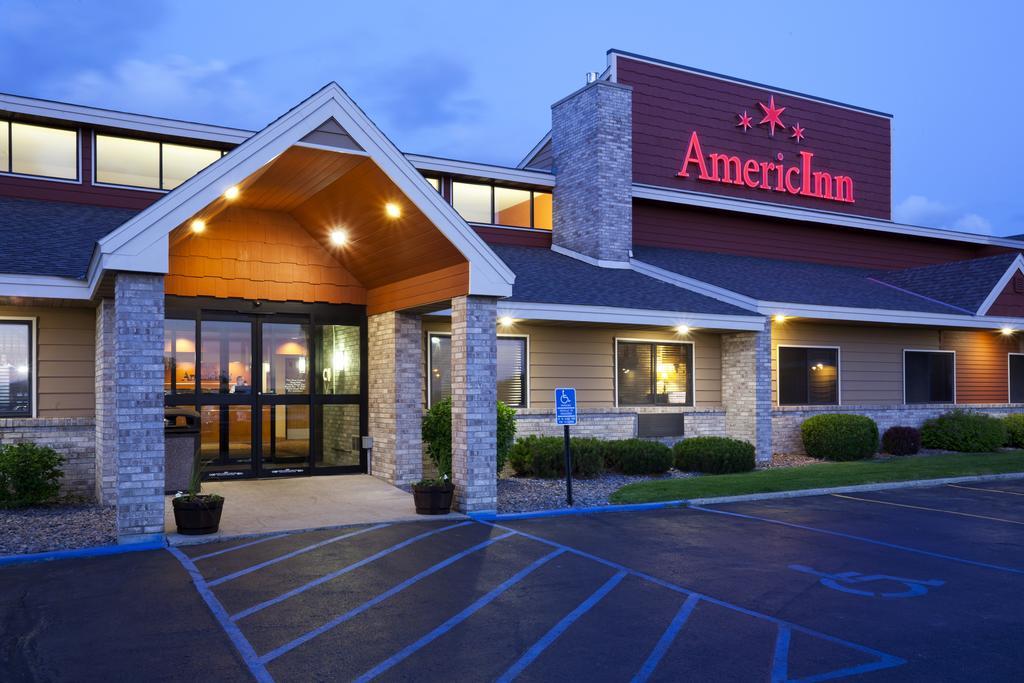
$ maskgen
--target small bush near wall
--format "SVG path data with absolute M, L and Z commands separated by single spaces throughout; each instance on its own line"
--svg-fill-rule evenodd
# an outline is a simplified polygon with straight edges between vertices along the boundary
M 724 437 L 706 436 L 688 438 L 676 443 L 673 448 L 676 469 L 687 471 L 694 471 L 711 474 L 718 474 L 750 471 L 755 468 L 755 447 L 746 441 Z
M 562 437 L 550 437 L 531 435 L 516 441 L 509 451 L 509 462 L 517 476 L 533 476 L 543 478 L 555 478 L 564 476 L 564 443 Z M 603 443 L 596 439 L 572 439 L 570 443 L 574 475 L 582 477 L 596 476 L 604 472 Z
M 1003 422 L 1007 432 L 1007 436 L 1006 445 L 1013 448 L 1024 448 L 1024 414 L 1011 414 L 1003 418 Z
M 0 446 L 0 508 L 9 508 L 22 507 L 50 502 L 58 495 L 60 488 L 59 480 L 64 475 L 61 468 L 64 460 L 54 449 L 26 443 Z
M 624 474 L 630 475 L 663 473 L 669 470 L 673 463 L 672 451 L 668 446 L 660 442 L 641 439 L 627 439 L 606 442 L 606 461 L 610 467 Z
M 422 436 L 428 455 L 437 468 L 438 476 L 447 475 L 451 476 L 452 440 L 451 411 L 451 398 L 447 398 L 434 404 L 426 413 L 422 422 Z M 516 428 L 514 409 L 499 401 L 497 405 L 497 471 L 501 472 L 504 467 L 514 440 Z
M 872 419 L 866 416 L 853 414 L 820 414 L 805 420 L 801 425 L 801 436 L 805 450 L 809 456 L 821 459 L 840 461 L 856 460 L 871 457 L 878 449 L 879 437 L 877 425 Z
M 991 452 L 1003 446 L 1007 439 L 1007 430 L 1003 421 L 985 414 L 956 409 L 928 421 L 921 428 L 922 445 L 927 448 L 966 452 Z
M 918 429 L 908 426 L 893 426 L 886 430 L 882 437 L 882 450 L 886 453 L 897 456 L 917 454 L 921 446 L 921 435 Z

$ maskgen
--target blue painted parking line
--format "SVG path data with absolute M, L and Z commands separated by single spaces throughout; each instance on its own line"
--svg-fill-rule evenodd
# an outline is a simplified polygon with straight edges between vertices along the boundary
M 728 516 L 767 523 L 839 537 L 921 555 L 1014 574 L 1024 574 L 1024 569 L 1020 569 L 987 563 L 887 542 L 857 535 L 764 517 L 698 506 L 690 506 L 690 509 L 708 513 Z
M 498 683 L 508 683 L 513 680 L 524 670 L 556 639 L 577 620 L 592 608 L 628 575 L 625 571 L 620 571 L 607 581 L 585 600 L 561 620 L 532 646 L 498 679 Z
M 241 549 L 253 546 L 267 541 L 274 540 L 287 536 L 287 533 L 261 537 L 251 541 L 227 548 L 197 556 L 191 558 L 193 562 L 196 562 L 221 555 Z
M 313 580 L 296 588 L 243 610 L 231 616 L 232 621 L 236 621 L 295 596 L 312 588 L 332 580 L 421 540 L 443 532 L 473 524 L 471 521 L 464 521 L 459 523 L 425 532 L 380 551 L 370 556 Z
M 565 552 L 561 549 L 556 549 L 546 555 L 536 560 L 490 591 L 441 625 L 355 679 L 357 683 L 364 683 L 371 680 L 404 660 L 441 636 L 490 603 L 515 584 L 546 563 Z
M 1002 489 L 975 487 L 956 484 L 947 484 L 948 487 L 989 493 L 993 493 L 1018 496 L 1024 496 L 1024 492 L 1016 491 L 1010 491 Z
M 1024 521 L 1011 520 L 999 517 L 989 516 L 937 508 L 876 499 L 839 494 L 831 494 L 835 497 L 850 500 L 891 506 L 953 515 L 990 521 L 1019 525 L 1024 525 Z
M 676 637 L 687 621 L 700 600 L 697 595 L 691 594 L 684 602 L 637 673 L 632 679 L 632 683 L 643 683 L 648 680 L 655 670 Z
M 825 680 L 846 675 L 850 672 L 862 673 L 890 668 L 904 664 L 906 660 L 863 645 L 782 620 L 770 615 L 757 612 L 744 607 L 679 586 L 671 582 L 575 548 L 538 536 L 493 523 L 487 523 L 495 528 L 511 531 L 523 537 L 528 538 L 591 560 L 651 582 L 687 596 L 695 596 L 701 600 L 781 626 L 852 649 L 876 658 L 875 661 L 854 667 L 839 669 L 819 675 L 813 680 Z
M 224 607 L 212 592 L 193 561 L 180 550 L 170 546 L 169 551 L 182 565 L 190 577 L 197 590 L 239 653 L 243 661 L 255 679 L 261 683 L 273 683 L 273 679 L 263 664 L 259 659 L 252 645 L 237 626 L 230 620 Z
M 774 645 L 772 666 L 770 679 L 772 683 L 785 683 L 788 679 L 788 670 L 789 650 L 791 639 L 791 631 L 788 627 L 780 625 L 777 630 L 776 640 Z
M 335 542 L 390 526 L 389 524 L 383 523 L 343 534 L 324 540 L 271 559 L 207 582 L 209 586 L 214 587 L 272 565 L 311 551 Z
M 459 560 L 477 551 L 487 547 L 505 538 L 515 535 L 514 530 L 487 540 L 460 552 L 400 583 L 359 606 L 341 615 L 279 647 L 266 653 L 259 658 L 261 663 L 266 664 L 307 642 L 347 621 L 371 608 L 425 578 L 453 564 Z

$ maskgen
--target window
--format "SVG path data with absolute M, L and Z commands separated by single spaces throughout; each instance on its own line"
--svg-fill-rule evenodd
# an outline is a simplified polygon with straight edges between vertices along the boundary
M 616 340 L 616 398 L 618 406 L 667 405 L 693 406 L 693 343 L 687 343 L 624 341 Z
M 815 348 L 807 347 L 790 347 L 778 346 L 778 401 L 780 405 L 839 405 L 839 349 L 830 347 Z
M 552 225 L 552 193 L 467 182 L 452 181 L 452 202 L 454 207 L 467 222 L 494 224 L 512 227 L 536 228 L 550 230 Z
M 441 190 L 441 180 L 437 177 L 425 176 L 426 181 L 437 191 L 440 192 Z
M 164 347 L 164 387 L 165 395 L 194 394 L 196 383 L 196 325 L 195 320 L 166 319 L 164 325 L 165 342 Z
M 0 417 L 33 417 L 33 325 L 31 320 L 0 320 Z
M 153 189 L 171 190 L 187 180 L 221 157 L 223 153 L 220 150 L 97 134 L 95 138 L 95 182 Z
M 926 351 L 904 350 L 904 387 L 905 403 L 955 403 L 955 353 L 951 351 Z
M 1008 358 L 1009 388 L 1009 403 L 1024 403 L 1024 354 L 1016 353 L 1009 353 Z
M 499 336 L 497 340 L 497 399 L 512 407 L 521 408 L 527 407 L 528 386 L 527 375 L 528 355 L 527 338 L 520 336 Z M 447 333 L 429 333 L 428 338 L 427 363 L 427 375 L 428 407 L 451 396 L 451 335 Z
M 59 179 L 78 180 L 78 131 L 19 123 L 0 122 L 0 134 L 4 138 L 0 145 L 0 172 L 47 177 Z

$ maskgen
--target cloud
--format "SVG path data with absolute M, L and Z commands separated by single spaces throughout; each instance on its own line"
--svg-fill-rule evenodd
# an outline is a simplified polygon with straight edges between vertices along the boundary
M 910 195 L 894 207 L 893 213 L 894 221 L 922 226 L 947 228 L 967 232 L 985 234 L 993 234 L 994 230 L 989 220 L 976 213 L 962 211 L 921 195 Z

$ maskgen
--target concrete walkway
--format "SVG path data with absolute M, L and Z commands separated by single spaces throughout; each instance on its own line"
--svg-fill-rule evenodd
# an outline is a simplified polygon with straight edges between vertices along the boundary
M 237 537 L 358 524 L 431 519 L 438 517 L 416 515 L 411 494 L 369 475 L 364 474 L 221 482 L 203 482 L 203 493 L 218 493 L 226 499 L 218 533 L 204 536 L 183 536 L 176 533 L 170 496 L 165 507 L 166 532 L 170 545 L 184 545 Z M 463 518 L 458 513 L 452 513 L 442 519 Z

